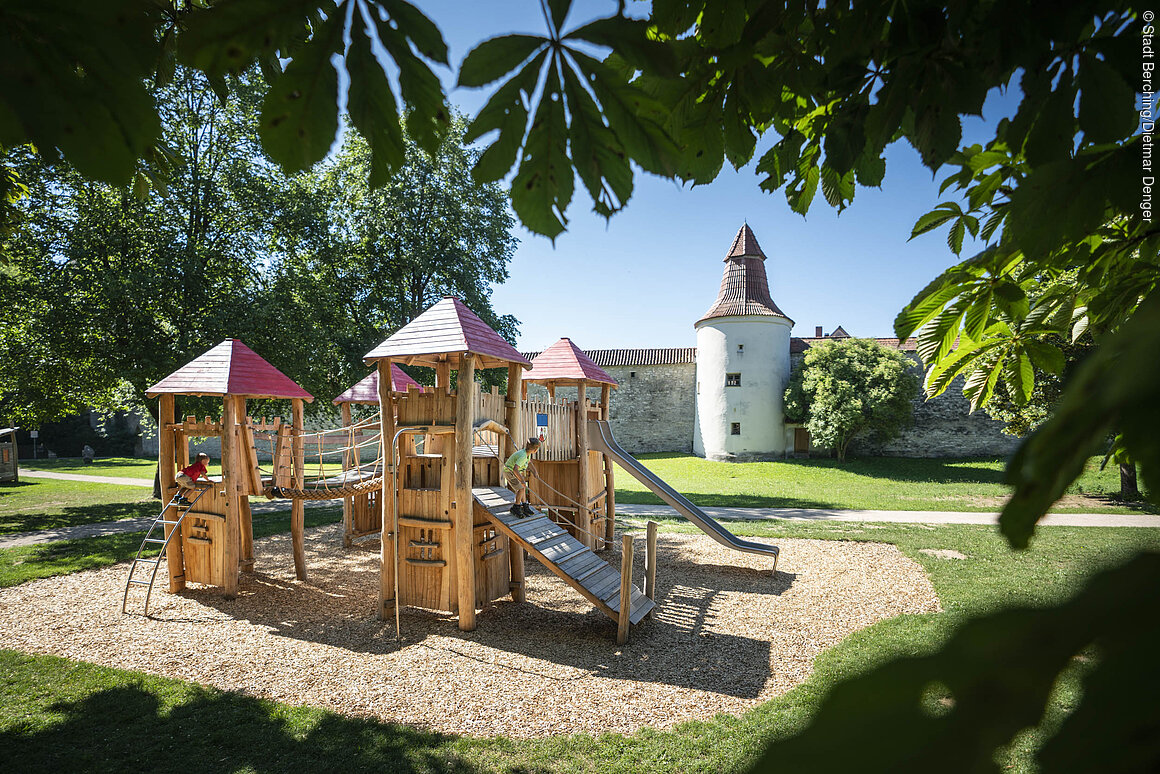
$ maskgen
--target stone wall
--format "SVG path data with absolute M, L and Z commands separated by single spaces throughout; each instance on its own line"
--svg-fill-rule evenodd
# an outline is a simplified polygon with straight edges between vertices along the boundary
M 669 452 L 691 453 L 694 419 L 695 363 L 662 365 L 604 366 L 603 370 L 618 381 L 619 386 L 612 391 L 610 426 L 617 441 L 628 453 Z M 528 398 L 547 399 L 547 389 L 537 384 L 529 384 Z M 575 400 L 576 388 L 557 388 L 557 399 Z M 588 399 L 599 400 L 600 388 L 589 388 Z
M 992 420 L 982 409 L 970 414 L 970 403 L 962 394 L 963 378 L 959 376 L 943 394 L 932 400 L 926 400 L 921 393 L 914 401 L 914 424 L 899 437 L 885 444 L 856 440 L 851 444 L 850 453 L 856 455 L 914 457 L 966 457 L 985 456 L 1000 457 L 1010 455 L 1020 443 L 1019 439 L 1002 433 L 1003 423 Z M 916 353 L 905 353 L 914 362 L 913 371 L 921 381 L 923 374 L 920 361 Z M 792 368 L 797 368 L 803 355 L 797 354 L 793 356 Z

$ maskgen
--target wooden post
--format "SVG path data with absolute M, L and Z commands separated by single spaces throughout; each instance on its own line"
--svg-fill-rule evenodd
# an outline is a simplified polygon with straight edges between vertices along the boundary
M 348 548 L 352 545 L 352 537 L 353 529 L 352 520 L 353 496 L 347 494 L 343 499 L 344 546 Z M 350 404 L 345 402 L 340 405 L 343 425 L 348 428 L 352 425 Z M 352 456 L 355 450 L 348 450 L 343 453 L 342 463 L 344 474 L 351 469 Z M 354 434 L 350 433 L 349 437 L 353 438 Z M 355 445 L 358 443 L 353 441 L 351 445 Z
M 615 512 L 614 464 L 610 455 L 604 453 L 603 460 L 605 479 L 605 497 L 604 548 L 610 548 L 615 538 Z M 608 422 L 610 415 L 611 385 L 605 383 L 602 387 L 602 419 Z
M 457 391 L 455 429 L 455 516 L 454 520 L 459 628 L 463 631 L 475 630 L 475 592 L 474 541 L 472 497 L 472 429 L 474 418 L 475 355 L 470 352 L 461 353 L 457 379 Z
M 391 359 L 378 360 L 380 423 L 380 452 L 383 458 L 384 474 L 384 483 L 379 495 L 382 500 L 380 538 L 380 579 L 378 601 L 378 617 L 383 621 L 393 614 L 397 601 L 397 592 L 395 584 L 394 502 L 392 484 L 398 477 L 386 468 L 391 464 L 393 438 L 396 432 L 393 399 L 391 388 Z
M 240 524 L 240 498 L 236 481 L 240 471 L 238 461 L 240 454 L 238 447 L 236 428 L 237 421 L 236 410 L 236 402 L 230 394 L 223 397 L 223 414 L 221 422 L 221 447 L 222 485 L 225 491 L 226 507 L 223 565 L 220 569 L 221 587 L 224 595 L 228 598 L 237 597 L 239 584 L 239 557 L 241 545 Z
M 252 445 L 252 432 L 247 430 L 246 398 L 235 395 L 235 416 L 239 423 L 236 427 L 239 451 L 238 457 L 238 467 L 246 469 L 246 473 L 237 477 L 237 485 L 239 490 L 238 503 L 238 512 L 240 539 L 240 555 L 239 570 L 252 573 L 254 565 L 252 517 L 249 500 L 249 495 L 254 485 L 254 478 L 258 479 L 256 490 L 261 491 L 260 473 L 257 469 L 256 456 Z
M 172 498 L 176 489 L 175 478 L 175 433 L 168 425 L 175 423 L 174 394 L 162 394 L 159 401 L 158 422 L 159 458 L 159 478 L 163 507 L 167 505 Z M 180 534 L 172 539 L 166 549 L 170 592 L 175 593 L 185 589 L 184 561 L 182 539 Z M 165 515 L 166 520 L 176 520 L 176 512 L 170 512 Z M 170 525 L 165 525 L 164 533 L 167 538 L 174 528 Z
M 449 361 L 445 359 L 437 363 L 435 370 L 436 381 L 435 385 L 437 389 L 444 390 L 450 387 L 450 374 L 451 370 Z
M 508 380 L 505 406 L 506 410 L 505 421 L 510 433 L 504 440 L 504 462 L 516 449 L 516 441 L 523 438 L 521 426 L 521 409 L 520 404 L 523 385 L 522 379 L 523 365 L 516 363 L 510 363 L 508 369 Z M 523 547 L 509 540 L 509 558 L 512 598 L 513 602 L 523 602 L 526 598 L 525 563 L 525 552 Z
M 292 405 L 294 480 L 294 489 L 301 490 L 304 485 L 304 406 L 302 398 L 293 398 Z M 304 549 L 304 501 L 301 497 L 292 499 L 291 522 L 292 546 L 297 580 L 307 580 L 307 573 Z
M 546 384 L 549 397 L 549 403 L 555 402 L 555 391 L 556 387 L 555 382 L 549 382 Z
M 578 503 L 577 522 L 582 531 L 577 537 L 586 547 L 594 549 L 597 547 L 592 530 L 593 525 L 591 515 L 592 511 L 589 505 L 591 494 L 589 484 L 589 443 L 587 429 L 588 401 L 586 396 L 587 380 L 579 380 L 576 410 L 576 439 L 578 458 L 578 478 L 577 499 Z
M 632 578 L 633 538 L 631 534 L 623 534 L 622 551 L 620 598 L 620 606 L 618 618 L 618 625 L 617 644 L 622 645 L 626 643 L 628 638 L 630 623 Z
M 645 577 L 644 584 L 644 594 L 651 600 L 655 602 L 656 594 L 656 575 L 657 561 L 656 556 L 658 524 L 650 520 L 647 524 Z M 652 618 L 651 610 L 646 617 Z

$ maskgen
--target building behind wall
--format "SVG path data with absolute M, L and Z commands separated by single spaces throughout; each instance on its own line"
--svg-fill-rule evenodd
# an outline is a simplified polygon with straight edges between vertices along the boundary
M 791 337 L 793 322 L 773 302 L 765 269 L 766 258 L 749 226 L 743 224 L 726 255 L 724 272 L 715 303 L 695 325 L 697 347 L 584 350 L 589 357 L 620 383 L 610 409 L 610 424 L 619 442 L 630 452 L 691 452 L 710 459 L 735 460 L 777 458 L 810 448 L 803 428 L 784 422 L 783 397 L 792 367 L 797 368 L 809 347 L 823 340 L 852 338 L 841 325 L 827 335 L 819 325 L 810 337 Z M 929 401 L 920 396 L 914 400 L 914 426 L 886 445 L 856 440 L 850 449 L 853 454 L 924 457 L 1005 456 L 1013 452 L 1019 440 L 1001 433 L 1003 425 L 980 411 L 971 414 L 959 378 L 939 397 Z M 879 343 L 906 353 L 920 377 L 922 372 L 914 339 L 874 338 Z

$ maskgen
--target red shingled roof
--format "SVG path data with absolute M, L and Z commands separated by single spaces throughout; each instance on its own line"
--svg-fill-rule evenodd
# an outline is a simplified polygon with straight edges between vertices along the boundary
M 378 370 L 376 369 L 367 376 L 332 401 L 334 405 L 345 403 L 358 403 L 375 404 L 379 403 L 378 386 Z M 414 385 L 420 392 L 424 389 L 408 375 L 396 364 L 391 363 L 392 391 L 405 392 Z
M 697 323 L 714 318 L 749 315 L 772 316 L 790 319 L 776 305 L 771 298 L 764 263 L 766 258 L 749 226 L 745 223 L 739 231 L 725 259 L 726 265 L 717 299 L 714 305 Z
M 476 315 L 461 300 L 446 296 L 396 332 L 363 357 L 367 363 L 383 358 L 397 359 L 412 364 L 432 366 L 439 362 L 457 362 L 462 353 L 471 352 L 479 356 L 477 367 L 486 368 L 501 367 L 513 362 L 530 367 L 530 362 Z
M 564 337 L 534 358 L 532 370 L 523 376 L 524 381 L 541 382 L 549 381 L 566 384 L 577 383 L 581 380 L 618 385 L 617 381 L 610 376 L 569 339 Z
M 237 339 L 227 339 L 147 389 L 147 398 L 166 393 L 189 395 L 228 395 L 258 398 L 299 398 L 312 402 L 313 396 Z

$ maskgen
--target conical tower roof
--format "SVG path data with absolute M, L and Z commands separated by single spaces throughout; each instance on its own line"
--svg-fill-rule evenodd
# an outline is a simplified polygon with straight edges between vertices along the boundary
M 532 369 L 522 378 L 526 382 L 554 382 L 558 384 L 575 384 L 582 380 L 590 382 L 609 384 L 615 386 L 619 383 L 595 363 L 566 336 L 542 352 L 532 362 Z
M 146 395 L 151 398 L 164 393 L 199 396 L 228 395 L 252 398 L 300 398 L 312 403 L 313 396 L 239 340 L 227 339 L 147 389 Z
M 707 313 L 697 323 L 710 319 L 724 317 L 754 315 L 778 317 L 793 321 L 778 308 L 771 298 L 764 263 L 766 258 L 748 224 L 743 224 L 724 260 L 726 264 L 717 300 Z
M 513 362 L 529 367 L 531 363 L 458 299 L 448 296 L 430 307 L 363 357 L 367 363 L 384 358 L 392 358 L 409 364 L 433 367 L 440 363 L 450 362 L 453 368 L 459 368 L 460 356 L 468 351 L 478 356 L 477 367 L 484 368 L 504 367 Z
M 379 403 L 378 386 L 379 382 L 377 369 L 334 399 L 332 403 L 336 405 L 343 403 L 356 403 L 375 404 Z M 391 363 L 391 390 L 398 392 L 405 392 L 413 386 L 422 391 L 422 387 L 396 364 Z

